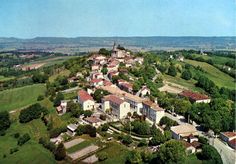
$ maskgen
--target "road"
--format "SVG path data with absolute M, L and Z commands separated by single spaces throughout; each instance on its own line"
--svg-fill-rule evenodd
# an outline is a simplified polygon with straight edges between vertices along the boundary
M 77 86 L 76 87 L 67 89 L 60 92 L 63 93 L 69 93 L 75 91 L 76 91 L 80 88 Z
M 209 140 L 209 144 L 215 147 L 221 156 L 222 160 L 224 164 L 236 164 L 236 152 L 227 145 L 223 143 L 220 139 L 216 138 L 210 138 L 203 133 L 203 132 L 198 130 L 199 136 L 203 136 Z M 185 124 L 187 123 L 185 119 L 184 120 L 182 115 L 181 118 L 177 117 L 174 116 L 168 113 L 165 113 L 165 117 L 166 116 L 171 119 L 175 121 L 179 124 Z M 198 124 L 194 123 L 193 125 L 196 127 L 199 126 Z

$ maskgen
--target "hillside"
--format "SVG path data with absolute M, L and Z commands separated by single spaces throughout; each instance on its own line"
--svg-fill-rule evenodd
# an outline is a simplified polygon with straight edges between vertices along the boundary
M 210 80 L 214 81 L 217 86 L 222 87 L 226 87 L 230 89 L 234 89 L 235 87 L 234 79 L 230 76 L 221 71 L 215 67 L 207 63 L 203 62 L 201 62 L 193 60 L 187 60 L 186 58 L 185 62 L 190 64 L 194 66 L 199 66 L 203 68 L 206 73 L 204 73 Z
M 6 110 L 8 111 L 21 108 L 28 105 L 32 104 L 36 102 L 39 95 L 43 95 L 46 89 L 45 85 L 41 84 L 34 84 L 36 85 L 31 85 L 23 87 L 6 90 L 0 92 L 0 103 L 1 111 Z

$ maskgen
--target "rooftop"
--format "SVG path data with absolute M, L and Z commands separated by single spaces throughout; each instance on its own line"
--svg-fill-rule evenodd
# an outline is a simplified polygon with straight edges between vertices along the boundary
M 78 90 L 78 95 L 80 99 L 80 101 L 84 102 L 85 101 L 89 100 L 93 100 L 92 96 L 89 95 L 86 91 L 82 90 L 80 90 L 79 92 Z
M 74 124 L 70 124 L 66 127 L 69 129 L 73 131 L 75 131 L 77 128 L 78 127 Z
M 147 100 L 142 103 L 157 111 L 163 111 L 164 109 L 160 107 L 159 106 L 159 105 L 149 100 Z
M 172 126 L 171 129 L 172 131 L 177 134 L 193 133 L 197 132 L 197 130 L 193 125 L 187 124 L 182 124 L 184 125 Z
M 105 102 L 106 101 L 110 101 L 113 102 L 117 104 L 123 104 L 121 103 L 126 102 L 117 96 L 113 95 L 108 95 L 104 97 Z
M 222 134 L 223 134 L 229 138 L 234 137 L 236 137 L 236 132 L 222 132 Z
M 97 83 L 103 81 L 102 79 L 93 79 L 89 82 L 93 83 Z
M 94 123 L 101 122 L 101 120 L 95 116 L 90 116 L 92 117 L 86 117 L 84 120 L 90 123 Z

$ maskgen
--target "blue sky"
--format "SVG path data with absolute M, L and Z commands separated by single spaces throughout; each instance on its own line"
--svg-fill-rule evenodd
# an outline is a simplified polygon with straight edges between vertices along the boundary
M 0 5 L 0 36 L 7 37 L 31 38 L 39 36 L 74 37 L 81 36 L 236 36 L 236 0 L 1 0 Z

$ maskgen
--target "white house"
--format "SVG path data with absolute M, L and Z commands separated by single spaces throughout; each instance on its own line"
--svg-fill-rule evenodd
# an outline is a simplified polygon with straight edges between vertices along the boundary
M 145 115 L 149 120 L 155 123 L 159 123 L 160 119 L 164 116 L 164 109 L 158 106 L 159 105 L 149 100 L 146 101 L 144 101 L 143 104 L 143 108 L 141 110 L 141 114 Z
M 69 124 L 67 127 L 67 134 L 71 136 L 74 136 L 76 133 L 76 128 L 77 130 L 78 126 L 74 124 Z
M 92 116 L 84 118 L 84 121 L 91 125 L 95 127 L 99 127 L 102 123 L 102 120 L 95 116 Z
M 140 89 L 139 94 L 140 97 L 146 97 L 144 96 L 150 95 L 150 89 L 149 89 L 145 86 L 144 86 Z
M 91 74 L 91 79 L 103 79 L 104 77 L 102 73 L 96 72 Z
M 95 103 L 93 99 L 86 91 L 82 90 L 78 91 L 78 101 L 81 105 L 84 111 L 85 110 L 93 110 L 94 108 Z
M 62 100 L 60 105 L 56 107 L 56 112 L 57 110 L 58 115 L 64 115 L 62 114 L 66 113 L 67 103 L 67 101 L 64 101 Z
M 105 96 L 102 100 L 102 108 L 104 112 L 111 110 L 109 111 L 118 118 L 121 119 L 126 117 L 129 112 L 131 112 L 130 109 L 130 104 L 125 101 L 122 99 L 114 95 L 109 95 Z
M 103 80 L 101 79 L 93 79 L 90 81 L 90 85 L 94 87 L 102 86 L 103 84 Z

